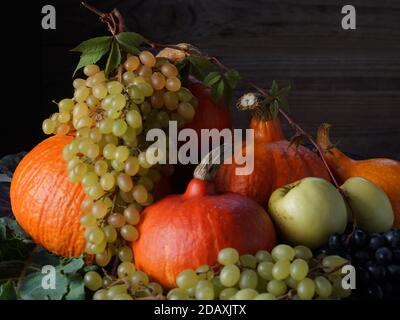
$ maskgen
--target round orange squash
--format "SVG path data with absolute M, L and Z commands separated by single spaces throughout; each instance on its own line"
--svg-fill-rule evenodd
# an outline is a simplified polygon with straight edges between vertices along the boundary
M 12 208 L 17 221 L 21 226 L 32 238 L 35 242 L 53 253 L 67 257 L 78 256 L 83 252 L 85 241 L 83 236 L 84 230 L 80 223 L 81 210 L 80 205 L 85 196 L 80 183 L 74 184 L 69 181 L 67 174 L 67 167 L 62 155 L 62 150 L 74 137 L 63 135 L 57 135 L 46 139 L 39 144 L 22 159 L 15 172 L 12 179 L 10 195 Z

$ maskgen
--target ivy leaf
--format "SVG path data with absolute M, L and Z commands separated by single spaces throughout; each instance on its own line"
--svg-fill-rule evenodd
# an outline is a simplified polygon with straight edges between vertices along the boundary
M 83 268 L 85 264 L 82 258 L 72 258 L 68 263 L 60 267 L 60 269 L 63 273 L 68 275 L 77 273 L 79 270 Z
M 68 292 L 65 297 L 66 300 L 84 300 L 85 298 L 85 292 L 83 279 L 81 275 L 77 274 L 70 278 L 70 282 L 68 288 Z
M 235 89 L 236 86 L 238 81 L 240 80 L 240 76 L 239 72 L 234 69 L 229 69 L 224 75 L 225 78 L 227 83 L 231 89 Z
M 140 51 L 139 47 L 144 41 L 145 43 L 145 38 L 139 34 L 138 33 L 130 32 L 122 32 L 116 35 L 116 39 L 124 51 L 128 53 L 134 54 L 138 54 Z
M 215 105 L 224 95 L 225 83 L 222 78 L 220 81 L 219 81 L 212 86 L 211 95 L 212 101 Z
M 105 73 L 107 76 L 114 70 L 118 67 L 121 62 L 121 54 L 119 46 L 117 42 L 113 41 L 111 45 L 111 48 L 110 52 L 105 69 Z
M 14 282 L 10 280 L 8 280 L 8 281 L 0 285 L 0 300 L 16 300 L 17 298 L 17 294 L 15 288 Z
M 214 66 L 215 65 L 206 58 L 194 55 L 192 55 L 188 57 L 187 58 L 191 64 L 199 69 L 204 69 L 213 68 Z
M 197 67 L 196 65 L 190 64 L 189 73 L 189 74 L 193 76 L 197 79 L 201 81 L 203 80 L 205 76 L 203 71 L 202 69 Z
M 78 45 L 78 46 L 70 51 L 75 52 L 81 52 L 80 60 L 75 70 L 73 76 L 81 68 L 89 64 L 93 64 L 100 60 L 109 50 L 112 39 L 109 35 L 105 37 L 99 37 L 87 40 Z
M 210 88 L 215 84 L 221 80 L 221 74 L 218 72 L 214 72 L 216 71 L 212 72 L 211 72 L 204 78 L 203 83 L 205 86 Z

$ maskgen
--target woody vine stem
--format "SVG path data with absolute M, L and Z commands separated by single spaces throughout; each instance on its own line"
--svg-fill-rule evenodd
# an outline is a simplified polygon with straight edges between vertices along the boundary
M 82 5 L 89 10 L 98 15 L 101 22 L 106 24 L 108 29 L 113 36 L 115 36 L 117 31 L 122 32 L 124 28 L 123 18 L 119 11 L 116 9 L 109 13 L 104 13 L 90 5 L 82 1 Z M 336 179 L 328 165 L 324 156 L 324 152 L 311 135 L 302 128 L 281 108 L 279 108 L 279 112 L 296 132 L 296 136 L 303 136 L 311 143 L 318 153 L 324 164 L 336 188 L 340 188 Z M 229 69 L 218 59 L 200 51 L 196 47 L 189 45 L 178 45 L 157 43 L 148 39 L 146 39 L 149 46 L 153 48 L 170 48 L 180 50 L 189 55 L 193 53 L 206 59 L 218 67 L 222 71 L 228 71 Z M 265 89 L 250 81 L 243 80 L 265 98 L 270 95 L 267 89 Z M 114 15 L 118 20 L 118 25 L 115 20 Z

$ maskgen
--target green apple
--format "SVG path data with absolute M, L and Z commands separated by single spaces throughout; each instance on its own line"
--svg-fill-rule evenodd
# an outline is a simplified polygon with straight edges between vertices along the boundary
M 336 232 L 343 233 L 347 223 L 347 215 L 346 206 L 343 198 L 339 191 L 329 182 L 321 178 L 312 177 L 308 177 L 278 189 L 273 192 L 269 200 L 268 208 L 281 236 L 284 240 L 293 245 L 305 245 L 311 248 L 316 248 L 326 244 L 330 235 Z
M 392 207 L 389 199 L 385 192 L 380 187 L 369 180 L 359 177 L 352 177 L 345 181 L 345 183 L 340 187 L 348 203 L 348 206 L 350 210 L 350 215 L 356 219 L 357 226 L 366 231 L 371 232 L 383 232 L 388 230 L 393 226 L 394 215 Z

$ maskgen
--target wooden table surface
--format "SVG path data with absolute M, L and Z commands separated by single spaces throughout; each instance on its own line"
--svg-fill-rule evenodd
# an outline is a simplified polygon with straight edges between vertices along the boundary
M 140 0 L 87 1 L 104 11 L 117 6 L 125 18 L 127 27 L 151 39 L 165 43 L 188 42 L 219 58 L 227 65 L 237 69 L 245 77 L 266 87 L 275 79 L 281 84 L 289 84 L 293 87 L 289 99 L 293 118 L 313 134 L 321 122 L 332 122 L 333 141 L 340 139 L 340 147 L 345 151 L 365 156 L 379 156 L 400 159 L 400 2 L 396 0 L 351 0 L 357 11 L 357 30 L 345 30 L 341 28 L 342 13 L 340 1 L 330 0 L 256 0 L 252 1 L 234 0 Z M 42 97 L 43 115 L 55 110 L 51 101 L 71 94 L 71 71 L 77 62 L 77 56 L 67 51 L 82 40 L 104 34 L 105 30 L 96 17 L 80 6 L 79 1 L 55 0 L 46 2 L 55 6 L 57 11 L 57 31 L 42 31 L 43 83 L 44 91 Z M 248 122 L 248 115 L 234 111 L 234 125 L 245 129 Z M 241 83 L 235 94 L 236 98 L 249 89 L 245 84 Z M 58 65 L 55 69 L 54 60 Z

